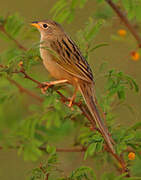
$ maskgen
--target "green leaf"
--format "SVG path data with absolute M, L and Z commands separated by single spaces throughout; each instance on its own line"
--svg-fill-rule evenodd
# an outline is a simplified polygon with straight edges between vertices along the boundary
M 126 178 L 127 173 L 124 173 L 120 175 L 117 177 L 113 179 L 115 180 L 124 180 L 125 176 Z
M 19 61 L 21 58 L 23 54 L 22 51 L 17 48 L 12 48 L 6 51 L 2 54 L 3 59 L 5 59 L 5 60 L 9 65 L 12 61 L 16 61 L 19 62 Z
M 101 180 L 114 180 L 115 176 L 113 172 L 109 173 L 106 172 L 102 173 L 102 175 Z
M 16 13 L 16 14 L 8 16 L 4 27 L 5 27 L 5 30 L 13 37 L 17 37 L 15 36 L 19 35 L 20 32 L 22 28 L 24 23 L 22 18 Z
M 88 156 L 92 156 L 94 153 L 96 149 L 97 143 L 93 143 L 89 145 L 86 151 L 84 156 L 84 160 L 86 160 Z
M 71 0 L 70 8 L 74 9 L 75 8 L 78 6 L 79 2 L 79 0 Z
M 99 44 L 94 47 L 90 49 L 89 48 L 89 52 L 92 52 L 96 49 L 104 46 L 108 46 L 108 44 L 106 43 L 102 43 L 104 44 Z
M 140 178 L 141 179 L 140 175 L 141 176 L 140 166 L 141 168 L 141 159 L 138 157 L 137 156 L 132 166 L 131 167 L 131 171 L 135 177 L 136 176 L 140 176 L 138 177 L 137 178 L 137 179 Z M 136 179 L 135 178 L 135 180 L 136 180 Z
M 46 147 L 46 151 L 50 154 L 54 154 L 56 152 L 56 148 L 53 146 L 47 145 Z
M 126 96 L 124 89 L 122 90 L 118 90 L 117 93 L 118 94 L 118 98 L 122 100 L 125 100 Z
M 140 4 L 136 6 L 135 10 L 135 14 L 137 21 L 141 21 L 141 2 Z
M 26 144 L 24 147 L 24 151 L 23 149 L 24 153 L 23 151 L 24 155 L 24 160 L 30 160 L 35 161 L 39 159 L 40 156 L 41 158 L 42 152 L 42 151 L 36 147 L 33 143 L 29 143 L 31 144 Z
M 83 8 L 87 1 L 88 0 L 80 0 L 79 3 L 79 7 L 82 8 Z
M 53 13 L 57 10 L 58 10 L 59 6 L 60 8 L 64 7 L 64 3 L 66 6 L 66 0 L 58 0 L 51 10 L 50 12 Z M 60 9 L 59 8 L 59 10 L 60 10 Z
M 87 180 L 92 180 L 90 179 L 95 180 L 96 180 L 96 177 L 92 169 L 88 167 L 84 166 L 83 166 L 79 168 L 78 168 L 72 172 L 68 179 L 73 180 L 73 179 L 80 180 L 86 179 Z
M 127 146 L 125 142 L 120 142 L 122 143 L 118 143 L 116 146 L 116 152 L 120 155 L 123 151 L 127 149 Z
M 88 41 L 89 41 L 95 37 L 99 31 L 104 22 L 104 20 L 99 20 L 91 29 L 87 34 L 86 39 Z
M 131 128 L 130 126 L 129 131 L 131 129 L 132 131 L 132 129 L 135 130 L 140 129 L 141 127 L 141 122 L 139 122 L 135 123 Z
M 131 12 L 133 8 L 133 4 L 132 0 L 125 0 L 123 1 L 122 2 L 122 3 L 125 9 L 130 13 Z

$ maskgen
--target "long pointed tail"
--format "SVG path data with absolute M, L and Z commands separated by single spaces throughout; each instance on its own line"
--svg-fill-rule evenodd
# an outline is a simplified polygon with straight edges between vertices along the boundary
M 105 141 L 113 152 L 114 154 L 115 152 L 115 151 L 112 143 L 110 138 L 108 134 L 108 131 L 101 119 L 98 111 L 96 107 L 94 98 L 93 93 L 93 88 L 92 86 L 81 82 L 79 85 L 79 89 L 88 107 L 88 108 L 94 119 L 94 120 L 98 126 L 105 140 Z

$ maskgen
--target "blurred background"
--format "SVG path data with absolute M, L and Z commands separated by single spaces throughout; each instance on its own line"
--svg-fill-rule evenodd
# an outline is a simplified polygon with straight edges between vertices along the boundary
M 130 57 L 131 52 L 135 51 L 137 44 L 135 40 L 125 27 L 120 21 L 116 15 L 110 20 L 109 24 L 104 25 L 94 40 L 94 44 L 107 43 L 109 46 L 102 47 L 95 50 L 90 57 L 90 65 L 91 65 L 96 83 L 96 88 L 98 91 L 103 88 L 103 83 L 101 77 L 97 76 L 99 69 L 100 65 L 105 62 L 107 63 L 107 69 L 111 69 L 113 68 L 117 70 L 122 71 L 132 76 L 137 82 L 140 86 L 141 80 L 140 70 L 141 64 L 141 60 L 135 61 Z M 41 0 L 43 1 L 35 0 L 26 0 L 22 1 L 14 0 L 2 0 L 0 7 L 0 14 L 5 16 L 17 12 L 24 18 L 26 23 L 28 24 L 33 21 L 45 19 L 52 19 L 52 14 L 48 13 L 53 6 L 56 0 Z M 7 150 L 6 152 L 0 149 L 0 179 L 7 180 L 11 179 L 14 180 L 25 180 L 31 168 L 36 166 L 40 162 L 35 162 L 33 163 L 24 161 L 22 157 L 17 155 L 17 152 L 14 150 Z M 63 27 L 74 40 L 76 39 L 75 32 L 84 27 L 90 15 L 95 19 L 95 11 L 98 7 L 101 12 L 104 5 L 99 7 L 96 0 L 93 1 L 89 0 L 83 9 L 78 9 L 75 16 L 75 20 L 70 24 L 62 23 Z M 140 93 L 136 94 L 129 90 L 127 101 L 133 108 L 135 112 L 135 114 L 130 113 L 128 109 L 124 106 L 116 110 L 116 114 L 120 114 L 121 119 L 117 118 L 117 123 L 122 124 L 126 126 L 133 123 L 138 120 L 141 115 L 141 98 Z M 67 173 L 77 166 L 86 164 L 86 163 L 83 159 L 83 153 L 60 153 L 60 161 L 64 163 L 60 164 Z M 124 40 L 120 40 L 115 42 L 114 36 L 119 36 L 118 32 L 120 29 L 124 29 L 128 32 Z M 97 168 L 97 176 L 101 171 L 99 167 L 102 162 L 98 164 L 88 161 L 86 165 L 91 165 L 95 171 Z M 9 44 L 1 39 L 0 40 L 0 53 L 6 49 Z M 67 136 L 64 140 L 64 146 L 68 146 L 71 145 L 71 141 L 69 142 Z M 30 43 L 38 42 L 39 38 L 39 33 L 37 33 L 37 38 Z M 46 74 L 45 68 L 41 65 L 41 71 Z M 14 109 L 7 109 L 6 107 L 5 111 L 11 111 Z M 14 116 L 16 119 L 16 110 L 14 110 Z M 105 169 L 107 168 L 105 165 Z M 15 106 L 18 107 L 18 105 Z

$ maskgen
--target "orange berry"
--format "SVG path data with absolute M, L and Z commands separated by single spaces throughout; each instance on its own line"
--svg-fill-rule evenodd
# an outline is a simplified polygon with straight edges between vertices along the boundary
M 135 153 L 134 152 L 130 152 L 128 155 L 128 159 L 130 160 L 134 160 L 135 158 Z
M 132 52 L 131 53 L 131 59 L 135 61 L 138 61 L 140 57 L 140 54 L 138 52 L 134 51 Z
M 18 65 L 21 67 L 23 66 L 23 61 L 20 61 Z
M 125 36 L 127 34 L 126 30 L 122 29 L 120 29 L 120 31 L 119 29 L 117 33 L 121 36 Z

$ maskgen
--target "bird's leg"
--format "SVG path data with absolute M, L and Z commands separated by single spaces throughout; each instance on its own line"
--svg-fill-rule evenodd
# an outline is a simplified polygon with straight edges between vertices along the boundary
M 63 80 L 59 80 L 48 82 L 43 82 L 43 87 L 41 89 L 42 93 L 45 94 L 46 90 L 50 87 L 54 85 L 61 84 L 68 82 L 69 81 L 65 79 Z
M 78 89 L 79 88 L 75 87 L 72 97 L 70 99 L 68 106 L 69 107 L 71 108 L 76 97 L 76 92 L 77 94 Z

